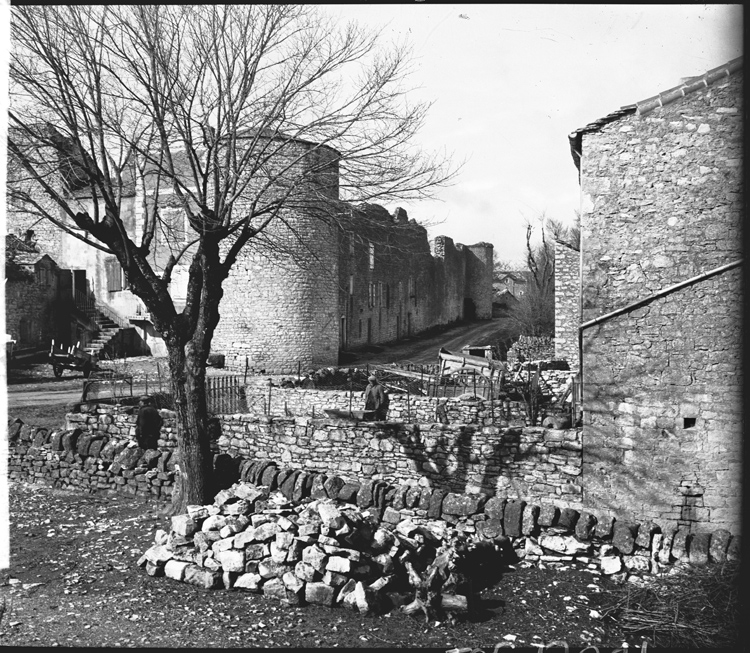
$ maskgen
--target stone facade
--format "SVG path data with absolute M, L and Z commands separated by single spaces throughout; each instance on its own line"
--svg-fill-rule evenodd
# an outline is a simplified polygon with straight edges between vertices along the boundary
M 742 212 L 742 60 L 736 60 L 649 100 L 627 107 L 570 135 L 574 159 L 579 166 L 581 189 L 584 446 L 583 469 L 586 504 L 606 509 L 613 515 L 675 522 L 698 530 L 721 527 L 739 531 L 740 519 L 742 428 L 741 385 L 741 268 L 737 267 L 706 277 L 699 275 L 741 260 L 740 224 Z M 661 292 L 669 291 L 595 324 L 595 319 Z M 669 292 L 670 287 L 697 277 L 695 281 Z
M 577 370 L 579 366 L 580 289 L 580 252 L 556 240 L 555 245 L 555 358 L 568 361 L 571 369 Z

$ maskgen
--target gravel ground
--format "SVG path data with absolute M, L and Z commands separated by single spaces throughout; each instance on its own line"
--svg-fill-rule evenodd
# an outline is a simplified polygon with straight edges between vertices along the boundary
M 149 577 L 135 562 L 152 542 L 155 529 L 169 527 L 163 504 L 110 495 L 83 495 L 15 481 L 9 486 L 11 565 L 0 587 L 0 646 L 152 647 L 261 647 L 430 648 L 440 650 L 468 647 L 492 650 L 497 643 L 521 648 L 562 639 L 577 649 L 588 644 L 616 648 L 624 641 L 615 624 L 606 624 L 598 615 L 611 599 L 609 580 L 578 568 L 524 567 L 523 563 L 506 568 L 498 584 L 482 591 L 480 609 L 470 619 L 456 624 L 425 622 L 423 617 L 410 617 L 396 611 L 384 616 L 363 616 L 342 608 L 328 609 L 317 605 L 290 609 L 271 599 L 241 591 L 203 590 L 168 579 Z

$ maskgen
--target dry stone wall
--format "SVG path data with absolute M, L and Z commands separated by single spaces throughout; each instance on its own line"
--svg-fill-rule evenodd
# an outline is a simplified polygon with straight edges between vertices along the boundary
M 741 267 L 692 284 L 585 330 L 583 344 L 584 464 L 588 502 L 619 516 L 666 519 L 697 528 L 739 528 L 743 432 L 741 396 Z M 582 321 L 591 320 L 708 271 L 741 259 L 740 225 L 742 212 L 742 76 L 738 71 L 652 111 L 639 111 L 583 134 L 581 166 L 582 212 Z

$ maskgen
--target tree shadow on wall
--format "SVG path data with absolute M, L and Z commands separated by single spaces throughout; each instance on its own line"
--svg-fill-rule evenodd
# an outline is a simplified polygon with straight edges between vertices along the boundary
M 395 429 L 389 433 L 402 447 L 406 455 L 414 464 L 413 469 L 430 480 L 432 487 L 462 493 L 470 486 L 479 487 L 480 491 L 491 495 L 495 494 L 498 479 L 502 476 L 512 483 L 517 473 L 505 463 L 510 456 L 515 464 L 528 456 L 528 452 L 520 452 L 521 436 L 521 429 L 510 429 L 496 436 L 496 441 L 489 443 L 484 437 L 480 446 L 475 444 L 476 429 L 461 427 L 459 431 L 438 431 L 423 435 L 418 426 L 414 424 L 413 431 Z M 491 453 L 482 454 L 481 446 L 491 445 Z M 426 444 L 426 440 L 435 440 L 434 444 Z M 483 468 L 480 475 L 479 469 L 483 463 Z

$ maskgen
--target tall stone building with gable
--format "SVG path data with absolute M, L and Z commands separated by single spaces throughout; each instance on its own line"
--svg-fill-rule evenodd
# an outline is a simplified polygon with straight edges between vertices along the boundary
M 722 527 L 740 532 L 742 424 L 741 318 L 742 314 L 740 225 L 742 216 L 742 61 L 737 59 L 646 100 L 627 106 L 570 134 L 573 159 L 580 172 L 581 220 L 580 322 L 582 337 L 584 504 L 605 509 L 620 518 L 637 517 L 678 524 L 693 530 Z

